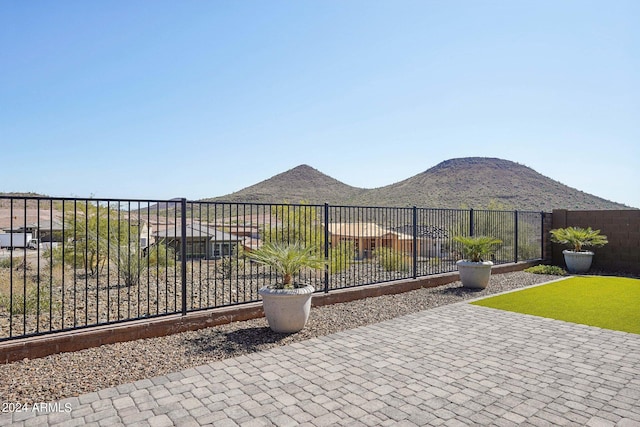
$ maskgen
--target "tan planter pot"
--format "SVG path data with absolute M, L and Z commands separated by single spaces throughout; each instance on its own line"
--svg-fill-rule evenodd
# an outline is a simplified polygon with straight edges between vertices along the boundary
M 260 288 L 259 293 L 263 301 L 263 308 L 270 327 L 274 332 L 283 333 L 292 333 L 297 332 L 304 328 L 308 319 L 310 312 L 312 295 L 315 289 L 311 284 L 303 288 L 287 289 L 273 289 L 266 287 Z
M 491 261 L 479 262 L 474 262 L 463 260 L 461 260 L 456 263 L 459 271 L 460 277 L 463 287 L 473 289 L 484 289 L 488 284 L 491 273 L 491 268 L 493 264 Z

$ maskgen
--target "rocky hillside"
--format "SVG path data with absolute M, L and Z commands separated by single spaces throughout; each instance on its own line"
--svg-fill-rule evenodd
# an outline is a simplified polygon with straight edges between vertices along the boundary
M 475 157 L 447 160 L 419 174 L 400 182 L 370 191 L 368 197 L 383 204 L 392 203 L 399 206 L 421 206 L 455 208 L 462 207 L 485 208 L 492 202 L 510 209 L 550 211 L 555 208 L 578 209 L 621 209 L 625 206 L 575 189 L 542 175 L 529 167 L 504 159 Z
M 349 186 L 307 165 L 301 165 L 292 169 L 274 176 L 266 180 L 225 196 L 213 198 L 205 200 L 259 203 L 278 203 L 282 202 L 297 203 L 301 201 L 307 201 L 311 203 L 320 203 L 341 204 L 367 192 L 367 190 Z
M 323 203 L 374 206 L 411 206 L 445 208 L 473 207 L 478 208 L 501 206 L 507 209 L 550 211 L 555 208 L 578 209 L 629 209 L 629 207 L 577 190 L 545 176 L 526 166 L 504 159 L 472 157 L 448 160 L 405 180 L 383 187 L 372 189 L 364 189 L 350 186 L 326 175 L 307 165 L 302 165 L 229 195 L 206 200 L 254 202 L 281 202 L 286 201 L 294 203 L 304 200 L 314 203 Z

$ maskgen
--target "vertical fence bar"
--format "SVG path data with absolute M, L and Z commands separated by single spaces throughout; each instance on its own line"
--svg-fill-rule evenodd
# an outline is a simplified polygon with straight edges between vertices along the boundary
M 181 246 L 180 250 L 181 254 L 181 287 L 182 291 L 181 298 L 181 304 L 182 306 L 181 311 L 183 316 L 187 314 L 187 260 L 186 256 L 187 246 L 187 229 L 186 206 L 186 199 L 181 197 L 181 237 Z
M 215 258 L 212 249 L 215 249 L 215 246 L 211 248 L 211 243 L 206 241 L 205 252 L 205 256 L 207 260 L 206 265 L 206 280 L 205 278 L 206 286 L 206 293 L 207 291 L 206 300 L 206 306 L 211 308 L 210 301 L 210 264 L 210 260 Z M 206 223 L 208 226 L 211 224 L 210 217 L 210 206 L 211 206 L 208 202 L 206 205 Z M 217 226 L 218 224 L 214 222 L 214 229 L 217 230 Z M 221 229 L 224 230 L 224 228 Z
M 100 204 L 99 200 L 94 203 L 96 203 L 96 233 L 95 237 L 96 241 L 96 272 L 95 276 L 96 284 L 96 305 L 95 309 L 96 317 L 96 323 L 99 323 L 99 291 L 100 263 L 100 214 L 99 207 L 100 209 Z M 85 292 L 85 326 L 89 323 L 88 315 L 89 309 L 89 291 L 88 286 Z
M 117 234 L 118 244 L 116 250 L 117 253 L 116 256 L 117 263 L 116 264 L 117 271 L 119 272 L 121 267 L 121 257 L 122 255 L 120 242 L 121 236 L 121 220 L 122 206 L 121 201 L 118 201 L 117 224 Z M 117 291 L 117 315 L 116 320 L 120 320 L 122 312 L 121 305 L 120 274 L 117 274 L 117 285 L 116 289 Z
M 540 215 L 540 257 L 543 261 L 547 261 L 545 259 L 545 250 L 544 252 L 545 246 L 544 232 L 545 228 L 544 226 L 545 224 L 545 212 L 541 210 Z
M 417 279 L 417 261 L 418 257 L 417 254 L 418 250 L 417 243 L 417 207 L 413 205 L 412 212 L 412 245 L 413 267 L 413 279 Z
M 142 312 L 141 307 L 142 303 L 141 296 L 142 283 L 141 282 L 141 266 L 140 243 L 140 230 L 139 226 L 140 202 L 138 201 L 135 206 L 137 207 L 137 216 L 132 220 L 131 212 L 129 212 L 129 221 L 128 226 L 130 230 L 134 227 L 132 224 L 136 224 L 134 229 L 135 233 L 133 237 L 135 241 L 129 241 L 129 251 L 134 253 L 133 265 L 135 270 L 133 273 L 132 281 L 134 282 L 137 289 L 137 317 L 140 317 Z
M 131 290 L 132 286 L 130 282 L 131 274 L 131 210 L 131 201 L 127 201 L 127 215 L 125 229 L 127 236 L 126 240 L 127 244 L 125 248 L 126 257 L 126 277 L 124 281 L 127 288 L 127 318 L 131 318 Z
M 185 217 L 188 211 L 189 218 L 187 218 L 187 227 L 186 234 L 183 240 L 185 240 L 189 237 L 189 242 L 187 242 L 189 271 L 187 271 L 187 286 L 189 290 L 189 295 L 187 301 L 187 311 L 194 309 L 194 283 L 195 285 L 194 276 L 194 271 L 196 267 L 193 262 L 198 262 L 198 256 L 196 250 L 196 241 L 200 241 L 196 237 L 196 232 L 199 238 L 202 233 L 201 229 L 198 225 L 198 231 L 195 230 L 196 226 L 194 223 L 194 209 L 193 202 L 187 202 L 187 209 L 185 212 Z
M 90 215 L 89 200 L 85 198 L 84 205 L 84 233 L 81 238 L 85 240 L 81 243 L 84 247 L 84 265 L 85 269 L 84 276 L 84 294 L 85 298 L 84 305 L 85 318 L 84 323 L 86 325 L 88 321 L 88 300 L 89 278 L 89 271 L 93 270 L 92 264 L 89 263 L 90 259 L 89 234 L 89 227 L 90 229 L 89 219 Z M 96 249 L 97 247 L 97 241 L 96 243 Z
M 147 272 L 146 271 L 147 281 L 147 315 L 152 316 L 151 301 L 151 261 L 150 228 L 150 202 L 146 201 L 146 213 L 144 222 L 146 225 L 146 236 L 140 236 L 145 238 L 145 247 L 141 245 L 142 249 L 142 254 L 145 260 Z M 138 218 L 139 229 L 144 229 L 142 226 L 143 222 L 142 217 L 142 209 L 139 213 Z M 156 308 L 159 296 L 156 292 Z M 159 263 L 156 256 L 156 265 L 160 264 Z
M 112 255 L 111 252 L 111 246 L 109 243 L 107 246 L 107 259 L 109 263 L 107 266 L 107 274 L 106 281 L 107 279 L 106 294 L 106 321 L 109 322 L 110 320 L 110 312 L 111 308 L 110 293 L 110 260 Z M 111 238 L 111 205 L 109 200 L 107 203 L 107 236 Z
M 323 217 L 324 225 L 324 256 L 325 260 L 324 277 L 325 284 L 324 285 L 324 292 L 327 293 L 329 292 L 329 266 L 331 261 L 329 259 L 329 243 L 330 245 L 329 236 L 329 204 L 325 202 L 324 207 L 324 219 Z
M 53 201 L 54 200 L 50 199 L 49 204 L 49 212 L 50 234 L 50 245 L 48 255 L 49 253 L 49 319 L 49 332 L 53 329 L 53 278 L 53 215 Z M 39 242 L 41 242 L 39 234 Z
M 19 266 L 23 272 L 23 334 L 27 334 L 27 262 L 28 260 L 26 251 L 27 251 L 26 243 L 27 237 L 26 231 L 27 223 L 27 201 L 28 200 L 24 199 L 23 212 L 23 219 L 24 229 L 22 238 L 23 254 L 23 259 L 22 266 Z M 15 247 L 13 250 L 15 251 Z
M 36 283 L 37 287 L 36 292 L 36 328 L 35 332 L 38 333 L 40 330 L 40 316 L 41 312 L 40 301 L 41 297 L 40 280 L 40 237 L 36 234 L 37 241 L 38 243 L 35 248 L 36 250 Z M 37 214 L 37 219 L 36 226 L 39 233 L 41 227 L 40 220 L 40 198 L 37 201 L 37 206 L 36 210 Z M 26 229 L 26 222 L 25 224 L 25 231 Z
M 74 264 L 73 274 L 73 327 L 77 326 L 76 314 L 77 308 L 77 269 L 75 268 L 78 264 L 77 263 L 77 252 L 78 247 L 77 226 L 78 226 L 77 219 L 77 201 L 75 198 L 73 201 L 73 210 L 74 208 L 73 217 L 73 266 Z
M 518 256 L 519 258 L 518 249 L 519 242 L 518 227 L 518 212 L 516 209 L 514 212 L 514 262 L 518 263 Z
M 473 208 L 471 208 L 469 218 L 470 218 L 469 225 L 469 232 L 470 236 L 474 236 L 475 225 L 474 222 L 474 212 Z
M 13 281 L 14 275 L 14 266 L 13 261 L 14 259 L 12 250 L 13 242 L 13 234 L 11 234 L 9 238 L 10 249 L 11 253 L 9 253 L 9 264 L 10 268 L 9 275 L 10 286 L 9 305 L 9 337 L 13 337 L 14 317 L 14 285 Z M 10 218 L 9 222 L 11 231 L 14 227 L 13 221 L 14 215 L 14 200 L 10 198 Z

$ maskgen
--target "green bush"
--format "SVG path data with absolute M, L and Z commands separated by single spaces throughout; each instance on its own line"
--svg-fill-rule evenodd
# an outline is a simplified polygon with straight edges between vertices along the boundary
M 13 301 L 12 302 L 10 296 L 0 292 L 0 307 L 8 312 L 11 310 L 11 314 L 15 315 L 19 315 L 23 314 L 32 315 L 48 312 L 51 305 L 50 291 L 44 287 L 40 288 L 39 293 L 36 285 L 28 285 L 25 299 L 22 293 L 22 289 L 14 289 Z
M 299 275 L 303 268 L 320 269 L 325 266 L 325 261 L 323 257 L 315 251 L 315 247 L 308 247 L 298 242 L 289 244 L 278 242 L 265 243 L 259 248 L 252 251 L 247 255 L 250 259 L 257 263 L 274 269 L 276 273 L 282 276 L 283 280 L 269 286 L 273 289 L 293 289 L 299 287 L 304 287 L 304 285 L 294 281 L 295 276 Z
M 24 258 L 13 258 L 13 262 L 10 256 L 6 258 L 4 258 L 0 259 L 0 268 L 15 268 L 22 263 L 23 259 Z
M 536 274 L 557 275 L 562 276 L 567 275 L 566 271 L 558 266 L 548 265 L 536 265 L 538 266 L 531 267 L 524 270 L 526 272 Z
M 353 262 L 354 256 L 354 246 L 352 242 L 342 242 L 336 247 L 329 248 L 329 272 L 332 274 L 341 272 L 349 269 Z
M 494 251 L 494 246 L 501 244 L 502 241 L 493 237 L 487 236 L 467 236 L 459 235 L 453 237 L 453 240 L 461 245 L 462 252 L 468 261 L 475 262 L 481 262 Z
M 431 257 L 433 258 L 429 258 L 428 263 L 429 266 L 433 268 L 440 266 L 442 263 L 442 262 L 441 258 L 437 257 Z
M 552 241 L 556 243 L 560 243 L 568 246 L 572 251 L 579 252 L 583 251 L 583 246 L 592 246 L 597 247 L 602 246 L 608 243 L 607 236 L 600 234 L 600 230 L 592 230 L 591 227 L 584 228 L 578 227 L 569 227 L 565 228 L 554 229 L 550 231 Z
M 413 260 L 411 256 L 403 252 L 398 251 L 391 248 L 380 248 L 375 250 L 374 256 L 378 261 L 385 271 L 392 271 L 407 272 L 411 270 Z

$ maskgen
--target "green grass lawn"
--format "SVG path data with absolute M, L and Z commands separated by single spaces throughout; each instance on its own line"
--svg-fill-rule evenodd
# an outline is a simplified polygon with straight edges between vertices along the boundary
M 471 303 L 477 305 L 571 322 L 632 333 L 640 334 L 640 280 L 636 279 L 613 277 L 587 276 L 583 277 L 573 277 L 548 284 L 484 299 Z

